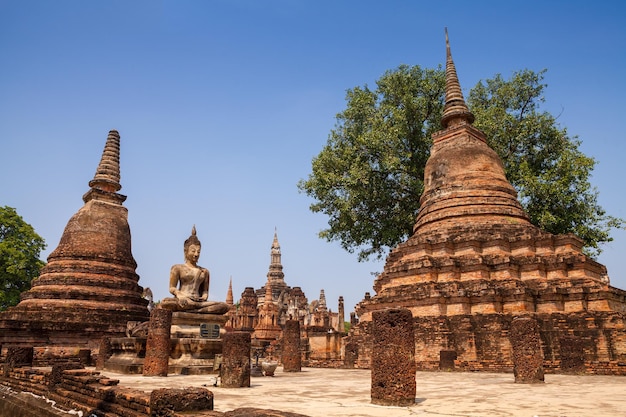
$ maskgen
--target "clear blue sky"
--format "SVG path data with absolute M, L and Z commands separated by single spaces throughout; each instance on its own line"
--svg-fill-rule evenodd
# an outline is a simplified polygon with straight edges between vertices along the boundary
M 309 212 L 310 199 L 297 191 L 296 183 L 310 174 L 311 160 L 325 144 L 337 113 L 345 109 L 345 90 L 367 84 L 371 87 L 385 71 L 403 64 L 435 67 L 445 62 L 444 27 L 448 27 L 454 60 L 465 93 L 480 80 L 526 68 L 538 71 L 547 67 L 545 109 L 558 116 L 560 124 L 583 141 L 582 151 L 598 160 L 593 179 L 607 213 L 626 218 L 624 180 L 626 176 L 626 3 L 622 1 L 347 1 L 226 1 L 4 1 L 0 1 L 0 205 L 14 207 L 49 244 L 43 259 L 57 246 L 67 221 L 83 204 L 81 198 L 96 170 L 109 129 L 117 129 L 121 135 L 121 193 L 129 196 L 126 202 L 141 285 L 151 287 L 157 299 L 167 296 L 169 266 L 183 261 L 182 245 L 195 223 L 203 246 L 200 264 L 211 269 L 211 299 L 224 301 L 230 276 L 236 300 L 246 286 L 261 287 L 266 281 L 273 235 L 277 227 L 287 285 L 302 287 L 311 302 L 324 288 L 330 308 L 336 312 L 338 295 L 344 295 L 347 312 L 373 287 L 373 272 L 383 270 L 382 262 L 360 263 L 336 243 L 321 241 L 316 234 L 326 226 L 327 217 Z M 608 267 L 613 286 L 626 289 L 626 232 L 616 231 L 599 260 Z

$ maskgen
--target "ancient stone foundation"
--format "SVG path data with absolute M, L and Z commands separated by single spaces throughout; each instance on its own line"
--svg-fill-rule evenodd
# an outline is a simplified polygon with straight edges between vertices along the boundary
M 250 387 L 250 369 L 251 363 L 250 359 L 251 341 L 250 333 L 246 332 L 230 332 L 223 335 L 223 351 L 220 387 L 231 388 Z
M 149 325 L 148 335 L 146 343 L 146 355 L 144 360 L 143 375 L 148 376 L 167 376 L 168 372 L 170 352 L 170 332 L 172 317 L 172 312 L 166 309 L 156 308 L 151 313 Z
M 529 317 L 518 317 L 513 320 L 511 324 L 510 335 L 514 368 L 515 383 L 544 383 L 543 356 L 538 325 L 536 319 Z
M 298 320 L 288 320 L 285 325 L 283 336 L 283 353 L 282 357 L 283 369 L 284 372 L 301 372 L 301 367 L 300 338 L 300 324 Z
M 406 309 L 388 309 L 373 312 L 373 332 L 374 346 L 372 354 L 371 381 L 371 399 L 374 404 L 393 406 L 406 406 L 415 404 L 416 388 L 416 377 L 415 348 L 413 322 L 411 312 Z

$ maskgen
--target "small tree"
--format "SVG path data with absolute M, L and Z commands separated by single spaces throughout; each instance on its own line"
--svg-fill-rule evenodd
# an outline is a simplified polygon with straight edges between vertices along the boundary
M 0 207 L 0 311 L 5 310 L 9 307 L 17 304 L 20 299 L 20 293 L 29 289 L 32 280 L 38 276 L 41 268 L 45 263 L 39 259 L 40 253 L 46 246 L 44 239 L 36 233 L 31 225 L 26 223 L 13 207 Z

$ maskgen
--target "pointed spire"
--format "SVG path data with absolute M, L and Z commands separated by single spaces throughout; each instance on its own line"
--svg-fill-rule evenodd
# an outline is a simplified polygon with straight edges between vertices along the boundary
M 230 278 L 229 285 L 226 298 L 226 304 L 230 305 L 228 306 L 233 306 L 234 304 L 234 300 L 232 288 L 232 275 Z
M 268 275 L 268 278 L 265 289 L 265 295 L 264 304 L 267 304 L 273 302 L 272 289 L 271 281 Z
M 278 241 L 276 228 L 275 227 L 275 231 L 272 244 L 271 247 L 271 261 L 270 265 L 280 265 L 281 263 L 281 254 L 280 245 Z
M 327 306 L 325 294 L 324 289 L 321 289 L 320 292 L 318 308 L 318 310 L 322 310 L 325 311 L 327 310 Z
M 272 248 L 276 248 L 276 249 L 280 250 L 280 247 L 277 236 L 277 229 L 275 226 L 275 231 L 272 244 Z
M 89 187 L 96 188 L 106 191 L 115 192 L 121 189 L 120 180 L 120 167 L 119 163 L 120 159 L 120 134 L 115 130 L 111 130 L 108 136 L 99 166 L 98 167 L 94 179 L 89 182 Z
M 446 80 L 445 103 L 444 110 L 441 122 L 444 129 L 464 122 L 470 124 L 474 122 L 474 116 L 469 110 L 464 99 L 452 57 L 449 42 L 447 28 L 445 29 L 446 45 Z
M 126 197 L 116 193 L 122 188 L 120 182 L 120 134 L 115 130 L 111 130 L 108 135 L 101 159 L 93 179 L 89 183 L 90 190 L 82 197 L 85 203 L 93 199 L 103 200 L 120 204 L 126 199 Z

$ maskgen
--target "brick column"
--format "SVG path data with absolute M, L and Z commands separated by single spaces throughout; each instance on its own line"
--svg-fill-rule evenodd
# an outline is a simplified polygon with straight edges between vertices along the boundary
M 111 342 L 109 337 L 103 337 L 100 342 L 100 345 L 98 355 L 96 362 L 96 370 L 104 370 L 106 362 L 112 355 L 112 351 Z
M 512 356 L 514 368 L 515 383 L 544 383 L 543 356 L 541 342 L 537 321 L 533 318 L 529 317 L 517 317 L 511 322 L 510 335 L 510 341 L 512 348 Z
M 416 388 L 416 377 L 415 346 L 412 313 L 406 309 L 386 309 L 373 312 L 372 319 L 373 346 L 371 364 L 371 401 L 375 404 L 391 406 L 406 406 L 415 404 Z
M 282 356 L 283 372 L 300 372 L 301 370 L 300 333 L 300 324 L 298 320 L 286 320 L 283 336 Z
M 161 308 L 156 308 L 151 311 L 147 340 L 146 343 L 146 353 L 144 361 L 143 376 L 167 376 L 170 353 L 170 336 L 172 316 L 172 311 Z
M 221 380 L 220 387 L 229 388 L 250 387 L 250 371 L 251 363 L 250 359 L 251 345 L 251 337 L 249 332 L 227 332 L 223 337 L 223 352 L 222 359 Z

